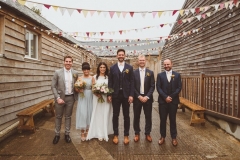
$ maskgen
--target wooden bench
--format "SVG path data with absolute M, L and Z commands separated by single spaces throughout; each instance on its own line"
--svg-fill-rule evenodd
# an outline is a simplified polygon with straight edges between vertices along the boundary
M 204 116 L 205 108 L 201 107 L 201 106 L 194 103 L 182 97 L 180 97 L 180 105 L 184 105 L 183 106 L 188 108 L 192 110 L 192 114 L 191 118 L 190 123 L 191 126 L 195 124 L 193 123 L 202 123 L 200 124 L 204 126 L 205 124 L 205 120 Z
M 46 113 L 47 111 L 47 113 L 51 112 L 52 116 L 55 116 L 54 105 L 54 100 L 52 99 L 48 99 L 50 100 L 45 100 L 39 103 L 25 109 L 18 113 L 17 115 L 19 119 L 18 132 L 21 133 L 23 129 L 24 130 L 33 130 L 31 131 L 35 132 L 35 127 L 33 117 L 35 114 L 41 110 L 42 110 Z

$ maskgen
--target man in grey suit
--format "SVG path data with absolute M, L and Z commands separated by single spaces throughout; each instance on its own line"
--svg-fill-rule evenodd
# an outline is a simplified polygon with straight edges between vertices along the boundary
M 71 139 L 69 135 L 70 131 L 71 123 L 71 119 L 72 111 L 75 100 L 77 100 L 77 93 L 74 89 L 74 84 L 78 77 L 78 75 L 76 71 L 72 69 L 72 66 L 73 60 L 71 56 L 65 56 L 64 59 L 64 67 L 60 69 L 55 71 L 52 81 L 52 83 L 51 87 L 54 95 L 55 101 L 55 110 L 56 114 L 55 123 L 55 136 L 53 140 L 53 144 L 57 144 L 60 138 L 60 134 L 62 118 L 62 117 L 64 113 L 65 119 L 65 139 L 67 143 L 71 143 Z

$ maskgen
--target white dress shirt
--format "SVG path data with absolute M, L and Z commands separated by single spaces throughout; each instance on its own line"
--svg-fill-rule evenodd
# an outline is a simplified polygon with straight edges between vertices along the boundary
M 145 79 L 145 71 L 147 70 L 145 68 L 139 68 L 139 74 L 140 74 L 140 82 L 143 82 L 143 84 L 142 83 L 140 83 L 140 94 L 144 94 L 144 79 Z M 143 85 L 143 86 L 142 86 Z M 142 88 L 143 87 L 143 88 Z
M 65 80 L 65 95 L 69 95 L 73 94 L 73 93 L 72 87 L 73 89 L 72 84 L 73 79 L 71 69 L 70 70 L 66 70 L 65 66 L 64 68 L 64 72 Z
M 172 71 L 172 70 L 168 71 L 165 71 L 166 73 L 167 78 L 169 82 L 171 81 Z
M 124 68 L 125 63 L 123 61 L 122 63 L 118 62 L 118 66 L 120 71 L 122 72 Z

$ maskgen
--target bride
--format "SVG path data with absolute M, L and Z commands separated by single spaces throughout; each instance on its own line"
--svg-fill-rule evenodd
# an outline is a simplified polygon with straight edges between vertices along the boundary
M 93 138 L 98 138 L 100 142 L 101 141 L 104 139 L 106 141 L 108 141 L 109 138 L 108 137 L 109 134 L 113 134 L 112 121 L 112 117 L 113 113 L 112 108 L 112 104 L 107 101 L 107 95 L 103 95 L 102 96 L 105 102 L 102 103 L 98 102 L 98 99 L 101 95 L 95 94 L 93 96 L 93 109 L 91 119 L 90 126 L 87 137 L 86 139 L 89 140 Z M 102 62 L 100 62 L 97 68 L 97 75 L 94 76 L 96 84 L 99 83 L 103 83 L 108 84 L 108 76 L 109 70 L 106 63 Z

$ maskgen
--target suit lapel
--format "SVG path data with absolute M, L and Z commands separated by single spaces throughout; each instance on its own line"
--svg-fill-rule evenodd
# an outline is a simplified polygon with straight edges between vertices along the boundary
M 123 77 L 124 77 L 126 73 L 125 70 L 127 69 L 126 66 L 126 62 L 124 62 L 124 67 L 122 73 L 123 71 Z
M 117 75 L 118 79 L 119 79 L 119 75 L 120 71 L 118 65 L 118 63 L 116 63 L 114 67 L 114 70 L 116 70 L 118 74 Z

